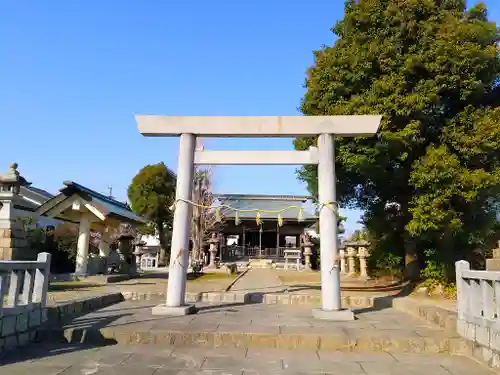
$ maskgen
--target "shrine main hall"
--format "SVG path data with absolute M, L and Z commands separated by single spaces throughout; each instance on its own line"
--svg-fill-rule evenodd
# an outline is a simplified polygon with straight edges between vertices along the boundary
M 258 195 L 236 194 L 220 194 L 215 197 L 220 202 L 235 209 L 222 211 L 224 219 L 220 229 L 220 261 L 228 261 L 243 260 L 256 257 L 271 259 L 279 259 L 284 257 L 284 250 L 288 248 L 300 248 L 300 237 L 305 233 L 315 235 L 318 217 L 317 219 L 312 202 L 313 197 L 297 195 Z M 257 211 L 260 215 L 257 221 Z

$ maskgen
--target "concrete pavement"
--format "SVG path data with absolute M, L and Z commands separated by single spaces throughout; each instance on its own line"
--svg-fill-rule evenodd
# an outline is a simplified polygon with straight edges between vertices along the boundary
M 26 347 L 22 352 L 14 353 L 0 360 L 0 375 L 142 375 L 239 374 L 284 374 L 386 375 L 492 375 L 496 372 L 467 358 L 458 356 L 394 353 L 319 351 L 284 351 L 269 349 L 262 350 L 252 349 L 229 349 L 225 348 L 213 349 L 182 348 L 166 346 L 118 345 L 101 347 L 61 344 L 45 344 Z

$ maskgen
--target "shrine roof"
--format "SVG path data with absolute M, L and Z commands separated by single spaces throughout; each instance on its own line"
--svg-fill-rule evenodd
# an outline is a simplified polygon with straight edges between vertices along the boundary
M 221 194 L 216 196 L 220 203 L 241 210 L 263 210 L 276 211 L 283 210 L 290 206 L 297 206 L 279 213 L 284 220 L 297 220 L 299 214 L 300 206 L 302 209 L 302 214 L 304 221 L 312 221 L 317 219 L 313 208 L 311 204 L 303 204 L 314 199 L 310 196 L 292 195 L 256 195 L 234 194 Z M 278 218 L 278 213 L 269 213 L 260 211 L 261 218 L 264 220 L 274 220 Z M 256 212 L 238 212 L 239 219 L 255 218 Z M 236 211 L 225 209 L 222 212 L 225 217 L 230 219 L 236 217 Z
M 66 181 L 59 194 L 51 198 L 38 207 L 35 212 L 39 215 L 45 215 L 60 218 L 64 220 L 64 217 L 60 217 L 61 211 L 69 206 L 76 199 L 80 199 L 95 214 L 103 220 L 110 218 L 116 219 L 116 220 L 133 224 L 143 224 L 147 221 L 133 212 L 126 203 L 120 202 L 110 197 L 104 195 L 84 186 L 72 181 Z

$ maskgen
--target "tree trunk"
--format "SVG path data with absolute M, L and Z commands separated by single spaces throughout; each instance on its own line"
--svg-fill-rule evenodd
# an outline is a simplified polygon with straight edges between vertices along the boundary
M 406 226 L 412 218 L 409 208 L 408 201 L 405 201 L 401 206 L 402 219 L 404 224 L 401 229 L 404 251 L 404 279 L 410 281 L 416 281 L 420 280 L 420 272 L 421 268 L 420 264 L 418 251 L 415 240 L 406 230 Z
M 404 276 L 405 280 L 412 281 L 418 281 L 420 278 L 420 264 L 417 250 L 415 241 L 406 233 L 404 235 L 404 247 L 405 261 Z
M 156 223 L 159 239 L 160 245 L 160 249 L 159 258 L 158 262 L 160 266 L 166 266 L 167 264 L 167 249 L 168 245 L 166 239 L 165 232 L 163 227 L 163 223 L 159 222 L 161 223 Z
M 200 256 L 200 248 L 199 246 L 200 240 L 199 238 L 200 234 L 199 222 L 200 220 L 198 211 L 196 214 L 197 216 L 193 218 L 193 225 L 191 226 L 192 240 L 192 259 L 196 261 L 198 261 Z

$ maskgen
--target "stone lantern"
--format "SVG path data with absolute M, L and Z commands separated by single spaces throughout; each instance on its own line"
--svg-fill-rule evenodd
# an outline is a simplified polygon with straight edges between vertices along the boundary
M 356 271 L 356 257 L 357 253 L 356 248 L 351 246 L 347 246 L 347 250 L 348 264 L 348 275 L 351 275 L 349 276 L 355 275 Z
M 360 266 L 360 277 L 363 278 L 368 278 L 368 268 L 367 259 L 370 254 L 368 248 L 369 244 L 367 241 L 361 240 L 363 241 L 358 241 L 358 255 Z
M 211 238 L 206 242 L 209 244 L 209 251 L 210 255 L 209 266 L 211 268 L 216 268 L 216 262 L 215 264 L 216 255 L 218 250 L 219 238 L 218 239 L 216 233 L 212 233 L 212 234 Z
M 26 234 L 23 222 L 18 216 L 18 210 L 15 208 L 21 199 L 19 194 L 21 186 L 29 186 L 30 184 L 25 178 L 20 175 L 17 163 L 12 163 L 6 173 L 0 174 L 0 260 L 22 260 L 30 258 L 30 254 L 27 254 L 27 244 Z
M 141 258 L 144 253 L 144 251 L 143 247 L 146 243 L 144 241 L 140 241 L 136 243 L 134 247 L 135 249 L 133 253 L 132 253 L 135 257 L 135 261 L 136 269 L 141 267 Z
M 311 256 L 313 255 L 312 249 L 314 245 L 310 240 L 309 236 L 305 235 L 304 234 L 303 241 L 301 244 L 302 249 L 303 247 L 303 251 L 305 259 L 305 269 L 308 270 L 312 270 Z
M 118 239 L 118 246 L 117 253 L 119 254 L 120 260 L 119 273 L 123 274 L 134 275 L 137 273 L 137 268 L 133 251 L 133 242 L 134 236 L 127 233 L 123 233 Z

